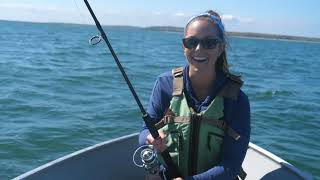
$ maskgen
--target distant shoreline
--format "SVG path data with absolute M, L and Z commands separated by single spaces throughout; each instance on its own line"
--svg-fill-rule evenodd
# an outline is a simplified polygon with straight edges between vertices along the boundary
M 320 38 L 313 37 L 295 36 L 286 35 L 268 34 L 264 33 L 244 32 L 227 32 L 226 34 L 229 36 L 235 37 L 246 38 L 269 39 L 274 40 L 286 40 L 290 41 L 309 42 L 313 42 L 320 43 Z M 180 27 L 168 26 L 156 26 L 144 27 L 125 25 L 102 25 L 106 27 L 121 28 L 135 28 L 148 30 L 153 31 L 157 31 L 184 33 L 184 28 Z M 80 25 L 84 25 L 95 26 L 92 24 L 83 24 L 71 23 L 51 22 L 31 22 L 21 21 L 1 20 L 0 18 L 0 22 L 10 22 L 25 23 L 29 23 L 50 24 L 61 24 Z
M 229 36 L 238 37 L 254 38 L 263 39 L 284 40 L 297 41 L 316 42 L 320 42 L 320 38 L 307 37 L 299 36 L 282 35 L 272 34 L 259 33 L 247 32 L 229 32 L 225 33 Z M 177 32 L 184 32 L 184 28 L 180 27 L 166 26 L 154 26 L 150 27 L 146 27 L 145 29 L 153 31 L 158 31 Z

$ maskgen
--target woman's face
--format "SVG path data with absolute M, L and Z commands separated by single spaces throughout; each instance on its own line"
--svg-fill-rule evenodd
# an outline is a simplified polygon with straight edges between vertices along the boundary
M 224 45 L 220 42 L 214 47 L 209 48 L 200 43 L 197 44 L 196 47 L 188 48 L 184 45 L 183 46 L 185 55 L 188 61 L 190 68 L 196 71 L 204 71 L 215 72 L 215 66 L 217 59 L 224 50 Z M 196 40 L 220 39 L 218 30 L 216 26 L 211 22 L 205 19 L 197 19 L 189 24 L 185 34 L 185 38 L 193 38 Z

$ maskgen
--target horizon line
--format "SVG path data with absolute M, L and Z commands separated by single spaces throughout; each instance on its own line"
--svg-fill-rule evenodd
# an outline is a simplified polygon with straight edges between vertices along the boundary
M 296 38 L 304 38 L 312 40 L 312 39 L 319 42 L 320 41 L 320 37 L 303 36 L 301 35 L 297 36 L 295 35 L 281 34 L 263 33 L 259 32 L 239 31 L 226 31 L 226 33 L 236 33 L 256 35 L 276 36 L 279 38 L 282 36 Z M 79 25 L 96 26 L 95 23 L 90 23 L 92 24 L 86 23 L 66 22 L 53 22 L 35 21 L 15 20 L 0 19 L 0 21 L 14 22 L 23 23 L 27 23 L 46 24 L 60 24 L 75 25 Z M 175 26 L 167 25 L 161 25 L 147 26 L 129 25 L 124 25 L 118 24 L 120 25 L 105 24 L 101 24 L 102 26 L 117 27 L 129 27 L 145 29 L 152 28 L 179 28 L 184 29 L 184 27 Z M 181 31 L 177 31 L 175 32 L 179 32 Z M 238 35 L 233 35 L 236 36 Z

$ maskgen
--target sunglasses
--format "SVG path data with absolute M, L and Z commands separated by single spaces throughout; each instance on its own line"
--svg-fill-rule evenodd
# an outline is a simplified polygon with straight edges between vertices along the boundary
M 219 44 L 217 43 L 223 42 L 219 39 L 215 38 L 209 38 L 199 39 L 194 37 L 190 37 L 188 38 L 184 38 L 182 39 L 184 47 L 186 47 L 188 49 L 193 49 L 197 47 L 199 43 L 200 43 L 203 48 L 208 49 L 214 49 Z

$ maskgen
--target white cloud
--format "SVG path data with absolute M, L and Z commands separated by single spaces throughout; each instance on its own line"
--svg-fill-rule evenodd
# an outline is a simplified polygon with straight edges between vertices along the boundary
M 227 14 L 223 14 L 221 17 L 223 21 L 233 21 L 237 20 L 233 15 Z
M 253 23 L 256 21 L 252 18 L 243 18 L 239 20 L 241 21 L 239 22 L 248 23 Z
M 221 17 L 224 22 L 229 23 L 252 23 L 256 21 L 252 18 L 247 18 L 237 17 L 233 15 L 229 14 L 223 14 Z
M 23 21 L 42 22 L 55 22 L 78 23 L 83 23 L 87 24 L 87 21 L 83 17 L 83 12 L 79 12 L 75 7 L 70 8 L 62 7 L 52 4 L 42 4 L 38 3 L 38 4 L 15 3 L 2 3 L 0 6 L 0 19 L 13 20 Z
M 0 8 L 14 8 L 27 9 L 31 9 L 32 7 L 33 6 L 29 4 L 17 3 L 2 3 L 1 5 L 0 3 Z
M 177 13 L 175 13 L 174 16 L 183 17 L 187 16 L 183 13 L 179 12 Z
M 49 6 L 37 5 L 37 6 L 29 4 L 21 3 L 2 3 L 4 4 L 0 4 L 0 8 L 3 9 L 10 9 L 14 10 L 33 11 L 61 11 L 62 9 L 58 7 L 54 6 Z
M 70 1 L 67 5 L 62 7 L 57 4 L 49 4 L 39 3 L 35 4 L 19 3 L 0 3 L 0 19 L 27 21 L 40 22 L 61 22 L 70 23 L 93 24 L 92 19 L 85 6 L 79 3 L 75 4 Z M 118 11 L 97 7 L 95 13 L 102 24 L 123 25 L 147 26 L 162 25 L 177 26 L 184 27 L 186 23 L 191 16 L 190 13 L 185 13 L 181 11 L 171 12 L 156 11 L 150 12 L 132 12 L 130 11 L 125 13 Z M 227 26 L 233 25 L 246 24 L 253 23 L 255 19 L 238 17 L 230 14 L 223 14 L 222 19 Z
M 154 14 L 152 15 L 161 15 L 162 13 L 157 11 L 152 13 Z

